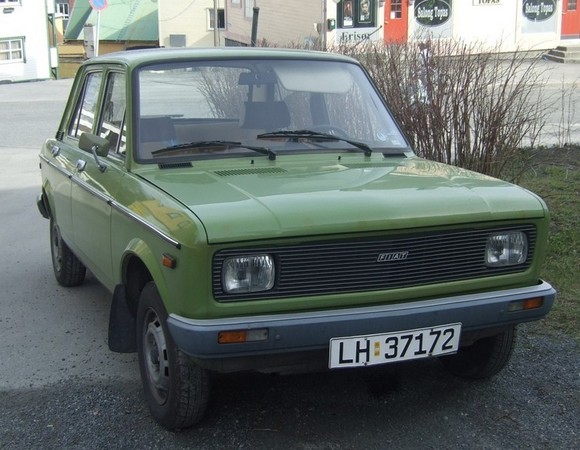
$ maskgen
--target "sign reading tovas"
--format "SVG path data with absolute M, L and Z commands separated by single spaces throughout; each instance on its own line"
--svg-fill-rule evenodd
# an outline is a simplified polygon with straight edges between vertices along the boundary
M 523 0 L 523 7 L 522 11 L 524 16 L 529 20 L 534 21 L 543 21 L 548 19 L 553 16 L 556 10 L 556 5 L 555 0 Z
M 415 20 L 423 26 L 436 26 L 441 25 L 448 21 L 451 16 L 451 2 L 447 0 L 421 0 L 416 3 L 414 12 L 415 14 Z

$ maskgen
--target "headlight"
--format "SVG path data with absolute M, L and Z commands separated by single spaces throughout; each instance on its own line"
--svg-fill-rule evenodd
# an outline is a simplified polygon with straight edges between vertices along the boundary
M 224 260 L 223 267 L 223 288 L 225 293 L 249 293 L 269 290 L 273 287 L 275 279 L 275 270 L 273 258 L 269 255 L 257 255 L 253 256 L 247 256 L 231 257 Z
M 522 264 L 526 261 L 528 250 L 527 238 L 524 232 L 517 231 L 505 232 L 492 234 L 488 237 L 486 246 L 485 261 L 486 265 L 490 267 L 496 267 Z

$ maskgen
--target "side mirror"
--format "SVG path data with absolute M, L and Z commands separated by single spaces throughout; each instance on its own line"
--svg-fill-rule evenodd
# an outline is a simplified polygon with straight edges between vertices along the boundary
M 79 142 L 79 146 L 81 149 L 92 153 L 94 149 L 97 156 L 102 157 L 107 157 L 110 147 L 110 142 L 106 139 L 93 134 L 87 133 L 82 133 Z

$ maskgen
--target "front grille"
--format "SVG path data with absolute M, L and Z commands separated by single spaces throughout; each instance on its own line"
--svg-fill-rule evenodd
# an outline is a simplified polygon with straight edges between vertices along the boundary
M 213 263 L 213 283 L 214 297 L 221 301 L 263 298 L 273 298 L 335 294 L 409 287 L 486 277 L 525 271 L 532 262 L 537 231 L 533 225 L 496 228 L 472 229 L 342 241 L 327 241 L 296 245 L 224 250 L 215 253 Z M 273 255 L 276 262 L 277 274 L 275 286 L 271 291 L 249 294 L 229 294 L 222 292 L 221 269 L 224 258 L 257 253 Z M 492 232 L 499 232 L 509 230 L 523 231 L 528 237 L 528 257 L 523 265 L 489 268 L 484 263 L 485 250 L 488 235 Z

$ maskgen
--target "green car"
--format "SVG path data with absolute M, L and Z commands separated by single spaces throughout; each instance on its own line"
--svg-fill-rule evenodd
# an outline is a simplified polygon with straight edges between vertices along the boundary
M 57 282 L 64 286 L 80 285 L 89 269 L 112 294 L 108 346 L 116 352 L 137 352 L 146 401 L 155 419 L 167 429 L 182 429 L 200 421 L 208 407 L 211 373 L 249 370 L 280 373 L 361 367 L 425 358 L 438 358 L 452 374 L 468 378 L 492 377 L 506 365 L 513 350 L 516 324 L 544 318 L 552 306 L 556 291 L 538 277 L 547 242 L 549 213 L 541 198 L 519 187 L 486 176 L 416 157 L 365 69 L 353 59 L 337 54 L 277 49 L 225 48 L 137 50 L 101 56 L 86 62 L 78 72 L 59 129 L 41 150 L 42 191 L 37 201 L 41 214 L 50 221 L 52 261 Z

